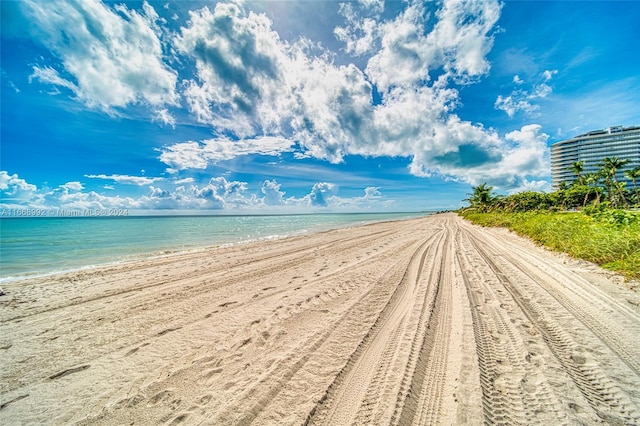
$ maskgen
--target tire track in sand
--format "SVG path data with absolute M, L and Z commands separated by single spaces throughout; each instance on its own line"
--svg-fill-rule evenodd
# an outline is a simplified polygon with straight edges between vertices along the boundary
M 242 397 L 235 402 L 234 406 L 215 416 L 210 420 L 215 424 L 249 424 L 259 419 L 261 415 L 286 387 L 287 383 L 292 381 L 299 371 L 316 356 L 316 352 L 322 352 L 321 347 L 329 341 L 337 339 L 344 335 L 345 331 L 356 327 L 356 323 L 361 321 L 364 313 L 380 304 L 381 296 L 387 292 L 388 281 L 398 280 L 404 273 L 406 277 L 406 259 L 394 262 L 380 278 L 376 285 L 371 286 L 355 300 L 351 302 L 351 307 L 345 310 L 340 317 L 325 325 L 324 332 L 309 339 L 306 343 L 299 345 L 299 350 L 293 350 L 286 360 L 280 361 L 274 366 L 274 370 L 257 382 L 244 392 Z M 234 419 L 234 412 L 237 413 L 236 405 L 243 401 L 250 401 L 250 407 L 241 418 Z M 381 310 L 380 318 L 389 304 L 388 302 Z M 397 291 L 391 295 L 391 300 L 396 296 Z M 270 390 L 264 395 L 265 387 Z M 380 390 L 374 387 L 374 393 Z M 407 263 L 412 264 L 412 259 Z
M 87 274 L 82 272 L 12 285 L 18 300 L 3 317 L 31 316 L 11 323 L 0 321 L 0 346 L 7 385 L 0 391 L 2 424 L 240 424 L 296 426 L 301 424 L 346 425 L 500 424 L 505 425 L 640 424 L 640 379 L 632 370 L 638 359 L 637 333 L 640 317 L 626 302 L 638 299 L 631 289 L 616 288 L 599 274 L 590 282 L 591 274 L 510 234 L 470 226 L 451 213 L 408 222 L 366 228 L 216 250 L 200 255 L 179 256 L 155 268 L 149 262 Z M 51 284 L 63 286 L 50 292 Z
M 503 268 L 510 268 L 504 272 L 509 276 L 523 274 L 545 291 L 596 335 L 634 371 L 640 377 L 640 342 L 636 339 L 640 332 L 640 323 L 637 317 L 629 307 L 618 303 L 601 291 L 585 283 L 583 279 L 566 269 L 553 264 L 543 262 L 534 254 L 513 245 L 509 245 L 508 262 L 504 264 Z M 496 247 L 495 243 L 485 238 L 484 246 Z M 603 309 L 592 309 L 594 305 L 602 305 Z
M 350 424 L 385 423 L 390 421 L 394 411 L 398 411 L 396 407 L 387 407 L 383 401 L 397 401 L 400 388 L 406 389 L 404 394 L 408 396 L 411 392 L 409 384 L 415 371 L 415 366 L 419 359 L 420 346 L 415 342 L 422 342 L 428 321 L 437 291 L 437 286 L 429 287 L 430 281 L 422 279 L 428 258 L 432 276 L 439 277 L 441 266 L 438 254 L 446 239 L 446 230 L 441 229 L 434 232 L 414 253 L 405 272 L 392 297 L 341 373 L 327 391 L 325 397 L 312 411 L 306 424 Z M 410 339 L 412 348 L 408 358 L 403 357 L 399 350 L 402 340 Z M 394 367 L 399 367 L 406 372 L 401 376 L 392 373 Z M 413 312 L 420 320 L 410 319 Z M 402 386 L 401 380 L 407 383 Z
M 479 262 L 486 262 L 486 258 L 471 241 L 471 235 L 461 227 L 458 244 L 461 249 L 456 252 L 456 260 L 462 272 L 462 277 L 470 301 L 479 366 L 485 424 L 510 425 L 541 424 L 538 413 L 545 412 L 548 420 L 555 424 L 566 424 L 563 408 L 535 365 L 526 361 L 526 345 L 515 326 L 509 311 L 504 309 L 510 301 L 500 285 L 500 277 L 492 270 Z M 534 389 L 529 389 L 525 384 L 531 380 L 538 382 Z
M 452 323 L 451 313 L 452 307 L 452 285 L 454 277 L 452 229 L 448 229 L 444 240 L 437 250 L 440 257 L 440 263 L 437 268 L 432 269 L 429 279 L 430 287 L 434 286 L 434 296 L 422 310 L 420 324 L 425 327 L 423 334 L 423 338 L 414 340 L 415 346 L 411 352 L 411 357 L 418 356 L 413 373 L 409 377 L 406 373 L 404 382 L 408 382 L 408 393 L 399 395 L 399 402 L 396 407 L 397 411 L 393 420 L 393 424 L 404 425 L 427 425 L 436 424 L 440 417 L 443 392 L 446 376 L 446 367 Z
M 580 346 L 574 339 L 546 309 L 536 302 L 534 298 L 524 294 L 521 286 L 515 285 L 513 281 L 515 277 L 504 270 L 491 257 L 487 251 L 488 244 L 480 242 L 477 238 L 470 236 L 471 243 L 487 264 L 494 272 L 504 287 L 508 291 L 527 317 L 539 330 L 545 342 L 579 390 L 599 417 L 608 423 L 617 424 L 640 424 L 640 413 L 638 407 L 627 395 L 606 373 L 596 362 L 580 354 L 576 350 Z

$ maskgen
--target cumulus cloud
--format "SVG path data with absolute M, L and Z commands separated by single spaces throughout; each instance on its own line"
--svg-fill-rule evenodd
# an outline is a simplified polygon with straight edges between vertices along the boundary
M 556 70 L 546 70 L 538 77 L 538 83 L 533 85 L 530 89 L 526 90 L 521 88 L 514 89 L 511 94 L 507 96 L 498 95 L 494 105 L 496 109 L 506 112 L 510 118 L 514 117 L 516 113 L 521 112 L 531 115 L 540 108 L 531 102 L 537 99 L 542 99 L 548 97 L 553 91 L 552 87 L 547 83 L 559 72 Z M 525 83 L 518 75 L 514 75 L 513 81 L 517 86 L 521 86 Z
M 170 43 L 174 64 L 183 61 L 195 64 L 195 75 L 186 73 L 179 87 L 189 112 L 196 121 L 212 128 L 213 139 L 180 142 L 161 147 L 159 157 L 171 173 L 187 169 L 205 169 L 211 164 L 229 160 L 242 155 L 276 155 L 292 151 L 295 157 L 311 157 L 339 163 L 348 155 L 410 157 L 410 173 L 420 177 L 434 175 L 471 182 L 510 172 L 513 185 L 539 173 L 535 161 L 523 162 L 521 169 L 511 168 L 505 159 L 539 153 L 512 137 L 461 119 L 455 112 L 461 103 L 458 86 L 473 83 L 490 72 L 487 56 L 493 44 L 493 34 L 503 6 L 497 0 L 444 1 L 435 5 L 417 1 L 406 3 L 396 17 L 386 18 L 382 1 L 364 0 L 339 6 L 344 23 L 333 30 L 347 54 L 361 56 L 360 65 L 335 63 L 335 54 L 303 37 L 294 41 L 283 40 L 272 28 L 272 23 L 265 15 L 247 11 L 244 2 L 220 3 L 190 12 L 187 23 L 164 41 Z M 62 2 L 52 5 L 28 1 L 25 8 L 48 39 L 47 44 L 61 59 L 63 68 L 36 67 L 33 77 L 72 91 L 84 102 L 106 109 L 140 102 L 152 106 L 154 119 L 172 126 L 176 124 L 167 107 L 177 103 L 177 74 L 163 62 L 160 21 L 153 8 L 144 2 L 142 13 L 121 6 L 108 7 L 94 0 L 81 3 Z M 518 111 L 535 112 L 534 100 L 549 96 L 554 70 L 547 70 L 530 90 L 522 89 L 523 80 L 515 75 L 513 82 L 521 88 L 509 95 L 499 97 L 494 106 L 512 116 Z M 218 182 L 211 182 L 204 188 L 183 187 L 172 195 L 195 204 L 205 201 L 222 206 L 234 197 Z M 307 202 L 319 206 L 337 200 L 334 187 L 319 184 L 308 195 Z M 271 204 L 288 200 L 273 181 L 260 190 Z M 63 38 L 62 27 L 74 28 Z M 141 177 L 138 185 L 155 183 Z M 152 199 L 166 199 L 171 197 L 149 194 Z M 245 200 L 236 192 L 236 203 Z
M 285 60 L 283 49 L 284 44 L 280 40 L 278 34 L 271 30 L 271 23 L 266 16 L 253 13 L 245 14 L 241 6 L 231 3 L 217 3 L 212 11 L 207 6 L 198 11 L 191 11 L 189 23 L 175 38 L 174 43 L 178 51 L 194 59 L 197 70 L 197 78 L 186 82 L 185 96 L 190 109 L 199 121 L 230 130 L 240 136 L 247 136 L 259 130 L 272 132 L 280 127 L 279 116 L 272 111 L 282 108 L 281 102 L 286 101 L 284 78 Z
M 334 33 L 337 39 L 345 43 L 345 52 L 358 56 L 374 52 L 376 48 L 376 41 L 378 29 L 377 21 L 381 13 L 384 9 L 384 2 L 375 0 L 377 1 L 361 1 L 357 3 L 351 2 L 340 4 L 339 12 L 345 19 L 347 25 L 343 27 L 339 26 L 334 29 Z
M 106 196 L 93 191 L 83 192 L 85 191 L 78 191 L 70 192 L 61 186 L 53 190 L 43 194 L 43 206 L 53 209 L 58 208 L 68 210 L 87 210 L 116 208 L 121 209 L 140 208 L 140 202 L 132 197 L 123 197 L 119 195 L 113 196 Z
M 84 187 L 80 182 L 76 181 L 72 181 L 62 185 L 61 188 L 63 188 L 67 191 L 80 191 L 85 188 Z
M 437 52 L 424 33 L 425 27 L 424 6 L 420 3 L 416 2 L 405 9 L 399 16 L 392 20 L 379 23 L 377 34 L 381 47 L 368 61 L 366 69 L 367 75 L 380 91 L 385 92 L 398 85 L 416 85 L 429 79 L 429 68 L 435 60 Z
M 21 178 L 16 174 L 9 175 L 7 171 L 0 171 L 0 200 L 4 206 L 9 208 L 27 201 L 32 201 L 37 205 L 41 204 L 37 196 L 37 187 L 34 185 Z
M 530 187 L 532 178 L 539 178 L 547 176 L 550 168 L 550 157 L 547 143 L 549 136 L 541 131 L 541 125 L 531 124 L 509 133 L 505 137 L 509 144 L 502 153 L 500 161 L 496 163 L 494 172 L 487 180 L 483 171 L 472 173 L 470 180 L 472 184 L 478 184 L 485 180 L 500 188 L 509 189 L 513 191 Z
M 330 203 L 331 199 L 337 191 L 336 185 L 330 183 L 322 182 L 314 184 L 314 185 L 309 196 L 309 201 L 310 205 L 315 206 L 326 207 Z
M 291 151 L 293 142 L 284 138 L 264 136 L 251 139 L 234 141 L 228 138 L 211 139 L 200 142 L 191 141 L 178 143 L 164 147 L 159 159 L 170 167 L 171 172 L 186 169 L 205 169 L 208 164 L 231 159 L 238 156 L 255 154 L 276 156 L 284 152 Z
M 539 109 L 539 106 L 531 104 L 528 100 L 529 96 L 520 91 L 514 91 L 512 94 L 505 97 L 498 95 L 494 107 L 505 112 L 511 118 L 513 118 L 517 112 L 521 111 L 530 114 Z
M 280 190 L 281 186 L 277 181 L 273 180 L 265 180 L 262 185 L 261 192 L 264 195 L 263 200 L 264 204 L 268 206 L 280 206 L 285 204 L 285 192 Z
M 153 118 L 152 116 L 153 121 L 161 122 L 162 123 L 170 126 L 174 128 L 176 123 L 175 118 L 172 116 L 167 108 L 162 108 L 164 109 L 157 109 L 154 113 Z
M 352 197 L 339 197 L 337 184 L 325 182 L 318 182 L 311 187 L 309 193 L 300 197 L 288 197 L 276 180 L 264 180 L 258 194 L 249 191 L 247 182 L 229 180 L 223 176 L 210 178 L 205 184 L 194 184 L 192 178 L 177 180 L 163 180 L 161 186 L 149 185 L 147 194 L 135 197 L 129 197 L 106 195 L 91 190 L 87 191 L 80 182 L 68 182 L 53 189 L 41 188 L 27 182 L 16 174 L 10 175 L 5 171 L 0 171 L 0 208 L 35 208 L 84 210 L 116 208 L 120 209 L 149 210 L 177 209 L 196 210 L 261 211 L 272 209 L 276 212 L 323 211 L 329 209 L 352 211 L 371 209 L 387 206 L 390 200 L 385 200 L 378 187 L 366 187 L 362 196 Z
M 493 38 L 491 33 L 500 16 L 501 10 L 501 4 L 497 2 L 481 0 L 465 1 L 445 0 L 441 9 L 436 14 L 438 21 L 433 31 L 428 35 L 427 40 L 437 51 L 437 57 L 447 71 L 451 73 L 460 82 L 465 82 L 480 76 L 488 72 L 490 65 L 486 58 L 493 45 Z
M 41 42 L 61 60 L 61 67 L 35 66 L 32 77 L 46 83 L 71 90 L 78 99 L 90 107 L 111 111 L 115 107 L 123 107 L 137 103 L 146 104 L 153 109 L 158 120 L 171 124 L 173 119 L 163 105 L 177 105 L 179 97 L 175 90 L 178 75 L 163 62 L 163 54 L 156 24 L 158 16 L 153 8 L 145 2 L 141 14 L 122 5 L 117 5 L 111 8 L 97 0 L 44 2 L 29 0 L 21 3 L 24 13 L 34 25 L 33 30 Z
M 68 182 L 53 189 L 41 188 L 29 183 L 15 174 L 11 175 L 4 171 L 0 171 L 0 208 L 23 208 L 76 209 L 80 210 L 114 208 L 140 208 L 141 202 L 130 197 L 110 196 L 105 196 L 92 191 L 85 192 L 82 184 L 76 181 Z
M 506 191 L 510 194 L 526 191 L 543 192 L 551 192 L 553 189 L 551 183 L 547 180 L 530 180 L 525 178 L 520 181 L 519 186 L 513 187 Z
M 427 162 L 420 159 L 411 163 L 412 171 L 417 176 L 429 176 L 433 174 L 439 174 L 458 180 L 458 176 L 464 176 L 464 181 L 474 185 L 487 182 L 501 190 L 510 190 L 519 188 L 528 180 L 534 177 L 544 177 L 548 175 L 549 165 L 549 151 L 547 147 L 548 135 L 541 132 L 541 126 L 536 124 L 524 126 L 519 130 L 508 133 L 503 139 L 497 134 L 478 129 L 463 122 L 453 122 L 441 131 L 443 137 L 458 141 L 457 145 L 452 143 L 450 150 L 444 154 L 434 157 Z
M 426 31 L 429 24 L 429 14 L 422 2 L 411 2 L 395 19 L 379 22 L 377 14 L 372 18 L 356 14 L 350 3 L 340 9 L 348 25 L 336 28 L 336 37 L 345 42 L 347 52 L 358 54 L 373 53 L 367 64 L 366 73 L 380 90 L 384 91 L 397 84 L 416 84 L 430 79 L 429 73 L 441 68 L 458 83 L 466 83 L 487 73 L 490 67 L 486 57 L 493 44 L 492 31 L 500 15 L 501 5 L 497 2 L 480 0 L 463 2 L 455 1 L 444 1 L 441 8 L 436 11 L 436 21 L 431 31 Z M 374 51 L 372 47 L 380 45 L 379 50 Z
M 349 197 L 343 197 L 339 196 L 337 187 L 333 186 L 328 190 L 322 187 L 322 183 L 314 185 L 309 195 L 304 198 L 312 205 L 316 206 L 329 207 L 333 209 L 349 211 L 352 210 L 367 210 L 385 208 L 394 202 L 391 201 L 385 201 L 379 187 L 365 187 L 363 196 Z M 323 198 L 324 204 L 316 204 L 318 197 L 318 192 Z
M 333 62 L 331 53 L 305 39 L 285 43 L 273 30 L 267 16 L 245 11 L 241 4 L 218 3 L 213 10 L 206 8 L 191 13 L 189 22 L 174 39 L 178 50 L 196 61 L 197 78 L 185 82 L 185 96 L 190 109 L 199 121 L 210 125 L 219 133 L 232 135 L 199 142 L 184 142 L 165 147 L 159 158 L 173 171 L 191 168 L 204 170 L 209 164 L 248 154 L 276 155 L 280 152 L 293 151 L 297 157 L 312 157 L 338 163 L 347 155 L 410 157 L 410 172 L 419 176 L 440 175 L 448 178 L 470 181 L 477 175 L 491 176 L 501 164 L 505 152 L 520 149 L 519 145 L 479 125 L 461 120 L 454 112 L 461 102 L 455 84 L 469 84 L 487 73 L 490 67 L 486 57 L 492 46 L 494 27 L 500 15 L 501 4 L 493 1 L 454 2 L 446 0 L 434 14 L 429 14 L 422 2 L 409 3 L 397 16 L 385 20 L 381 18 L 382 7 L 376 1 L 342 5 L 340 9 L 346 25 L 335 28 L 336 37 L 345 42 L 345 50 L 351 54 L 368 56 L 364 71 L 353 64 L 339 66 Z M 527 99 L 503 98 L 495 106 L 510 111 L 536 109 Z M 549 94 L 548 80 L 554 73 L 550 71 L 529 96 L 541 98 Z M 332 196 L 328 193 L 317 192 L 316 204 Z M 535 171 L 510 169 L 522 178 Z M 379 99 L 374 101 L 373 93 L 378 92 Z

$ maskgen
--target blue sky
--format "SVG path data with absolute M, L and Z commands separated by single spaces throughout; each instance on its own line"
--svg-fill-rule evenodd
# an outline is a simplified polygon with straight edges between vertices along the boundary
M 236 2 L 164 1 L 127 2 L 2 0 L 0 202 L 1 208 L 129 209 L 133 212 L 180 212 L 257 213 L 371 211 L 411 211 L 459 208 L 473 185 L 486 182 L 504 194 L 524 190 L 550 190 L 549 147 L 555 141 L 611 125 L 640 125 L 640 55 L 636 54 L 640 31 L 640 2 L 507 1 L 429 2 L 240 1 Z

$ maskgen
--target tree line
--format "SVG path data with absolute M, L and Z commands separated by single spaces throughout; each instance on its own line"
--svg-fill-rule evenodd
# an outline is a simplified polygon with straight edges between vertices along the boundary
M 497 195 L 493 193 L 493 188 L 485 183 L 472 187 L 472 192 L 466 200 L 470 203 L 470 207 L 485 212 L 500 210 L 515 212 L 542 210 L 556 211 L 578 209 L 595 209 L 600 210 L 610 208 L 618 209 L 623 208 L 640 207 L 640 191 L 637 184 L 640 179 L 640 166 L 624 169 L 631 161 L 627 159 L 620 159 L 616 157 L 606 157 L 598 164 L 599 170 L 593 173 L 584 173 L 584 162 L 580 161 L 572 163 L 572 168 L 577 178 L 570 184 L 562 182 L 557 190 L 549 193 L 526 191 L 506 196 Z M 623 171 L 625 177 L 632 181 L 632 187 L 627 187 L 626 182 L 620 182 L 617 177 L 618 171 Z

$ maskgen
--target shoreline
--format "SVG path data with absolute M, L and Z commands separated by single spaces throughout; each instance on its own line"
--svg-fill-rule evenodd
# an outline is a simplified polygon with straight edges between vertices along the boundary
M 436 213 L 430 212 L 408 213 L 398 212 L 400 213 L 388 213 L 388 215 L 401 215 L 408 214 L 413 215 L 424 214 L 424 216 L 414 216 L 409 218 L 391 219 L 380 219 L 368 221 L 359 221 L 351 223 L 311 224 L 311 229 L 295 229 L 288 233 L 278 233 L 254 237 L 229 237 L 225 240 L 203 244 L 197 243 L 192 247 L 182 248 L 175 246 L 148 251 L 142 251 L 121 255 L 116 253 L 102 256 L 103 259 L 86 258 L 87 263 L 80 264 L 60 269 L 47 269 L 35 271 L 26 271 L 11 275 L 0 276 L 0 285 L 13 282 L 59 274 L 63 274 L 124 263 L 135 262 L 146 259 L 200 251 L 220 247 L 264 241 L 284 239 L 295 236 L 311 234 L 336 229 L 347 228 L 386 221 L 407 220 L 417 217 L 425 217 Z M 188 216 L 191 218 L 200 218 L 221 217 L 232 218 L 255 217 L 263 218 L 267 217 L 314 216 L 322 215 L 331 216 L 335 214 L 299 214 L 297 215 L 253 215 L 249 216 L 241 215 L 211 216 Z M 97 218 L 110 220 L 158 218 L 182 218 L 187 216 L 144 216 L 132 216 L 119 218 L 103 217 Z M 354 213 L 350 214 L 337 214 L 341 216 L 355 216 L 368 215 L 377 216 L 382 214 L 376 213 Z M 35 219 L 52 219 L 47 217 L 42 218 L 36 217 Z M 78 220 L 77 218 L 60 218 Z M 13 219 L 8 220 L 26 220 L 24 219 Z
M 502 229 L 480 229 L 450 212 L 413 219 L 377 223 L 163 257 L 7 283 L 8 296 L 0 297 L 0 358 L 5 369 L 0 384 L 0 423 L 107 425 L 138 423 L 329 425 L 376 422 L 382 424 L 427 424 L 438 420 L 451 424 L 479 424 L 505 417 L 549 424 L 595 423 L 604 416 L 626 424 L 639 422 L 640 345 L 634 337 L 640 333 L 640 294 L 616 284 L 602 269 L 546 251 Z

